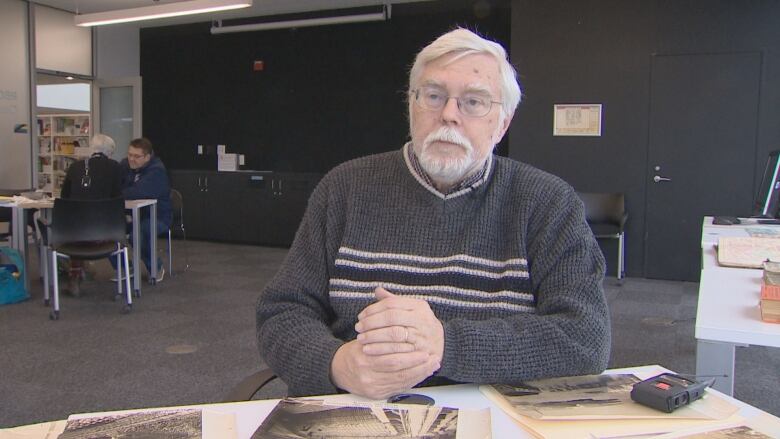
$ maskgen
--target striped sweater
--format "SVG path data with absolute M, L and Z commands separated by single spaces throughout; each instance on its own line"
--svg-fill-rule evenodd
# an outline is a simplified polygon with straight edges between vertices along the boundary
M 491 157 L 485 175 L 469 187 L 444 196 L 417 174 L 407 156 L 409 143 L 402 150 L 361 158 L 342 164 L 326 175 L 313 193 L 294 242 L 279 272 L 263 290 L 256 307 L 258 343 L 263 360 L 288 384 L 290 396 L 336 393 L 329 377 L 331 358 L 344 342 L 354 339 L 357 314 L 374 300 L 373 289 L 381 285 L 392 293 L 426 300 L 443 325 L 445 337 L 444 355 L 437 376 L 429 378 L 422 385 L 447 382 L 506 383 L 545 377 L 597 373 L 606 368 L 610 343 L 610 325 L 602 285 L 605 261 L 584 219 L 583 205 L 571 187 L 558 178 L 527 165 L 503 157 Z

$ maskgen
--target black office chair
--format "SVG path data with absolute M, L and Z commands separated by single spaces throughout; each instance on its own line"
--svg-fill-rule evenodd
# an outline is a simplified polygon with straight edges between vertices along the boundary
M 625 198 L 623 193 L 578 193 L 579 196 L 584 203 L 587 222 L 596 238 L 601 238 L 618 239 L 617 276 L 617 280 L 622 280 L 625 275 L 625 248 L 624 229 L 628 216 L 625 207 Z
M 168 248 L 169 270 L 171 277 L 174 273 L 172 266 L 172 232 L 175 230 L 177 234 L 180 232 L 184 245 L 182 246 L 184 253 L 185 261 L 184 272 L 189 268 L 188 255 L 186 244 L 186 233 L 184 223 L 184 214 L 183 199 L 181 193 L 177 190 L 172 188 L 170 192 L 170 196 L 173 214 L 172 217 L 172 223 L 167 233 L 168 243 Z
M 125 204 L 122 198 L 99 200 L 80 200 L 59 198 L 54 201 L 51 224 L 48 229 L 48 246 L 51 250 L 51 272 L 54 291 L 53 297 L 54 307 L 50 314 L 51 320 L 58 320 L 60 314 L 58 276 L 58 257 L 94 260 L 113 256 L 117 257 L 117 278 L 122 279 L 122 272 L 129 273 L 129 261 L 126 240 Z M 125 276 L 125 285 L 126 303 L 122 309 L 123 314 L 132 311 L 132 291 L 130 287 L 130 276 Z M 117 282 L 116 300 L 122 293 L 122 282 Z M 48 282 L 45 282 L 45 302 L 49 301 Z M 50 268 L 43 267 L 48 272 Z
M 261 388 L 276 378 L 277 378 L 276 374 L 269 368 L 255 373 L 244 379 L 229 392 L 223 400 L 222 402 L 238 402 L 251 400 L 257 392 L 261 390 Z

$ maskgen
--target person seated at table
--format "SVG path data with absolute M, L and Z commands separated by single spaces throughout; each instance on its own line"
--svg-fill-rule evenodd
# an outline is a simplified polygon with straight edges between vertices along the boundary
M 96 134 L 90 140 L 89 146 L 91 154 L 88 158 L 76 162 L 69 166 L 61 190 L 60 197 L 87 200 L 94 200 L 121 197 L 121 187 L 122 171 L 119 163 L 111 158 L 115 148 L 115 141 L 110 137 L 103 134 Z M 71 258 L 68 288 L 69 294 L 75 296 L 80 296 L 80 281 L 83 276 L 83 261 Z
M 379 400 L 417 386 L 459 383 L 512 383 L 539 378 L 597 373 L 606 369 L 610 348 L 610 320 L 602 285 L 606 263 L 584 216 L 584 207 L 573 188 L 559 178 L 522 163 L 492 153 L 506 132 L 522 95 L 513 69 L 502 46 L 462 28 L 440 36 L 418 54 L 409 77 L 408 105 L 411 140 L 400 149 L 347 162 L 328 173 L 314 190 L 293 244 L 279 272 L 266 286 L 256 304 L 258 346 L 263 359 L 287 385 L 290 396 L 328 394 L 343 391 Z
M 168 231 L 172 220 L 172 208 L 170 196 L 170 185 L 166 169 L 163 163 L 154 153 L 152 142 L 145 138 L 132 139 L 129 145 L 126 159 L 123 159 L 120 165 L 123 171 L 122 186 L 122 195 L 126 200 L 145 199 L 157 199 L 156 229 L 154 233 L 155 237 Z M 142 213 L 140 226 L 141 236 L 141 257 L 147 270 L 151 274 L 151 265 L 153 257 L 150 247 L 151 222 L 148 214 Z M 157 264 L 157 273 L 156 282 L 162 282 L 165 272 L 160 257 L 154 257 Z M 128 232 L 132 234 L 132 225 L 128 224 Z

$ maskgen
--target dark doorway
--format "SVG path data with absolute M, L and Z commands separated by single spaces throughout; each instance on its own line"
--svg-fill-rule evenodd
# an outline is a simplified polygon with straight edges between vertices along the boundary
M 732 177 L 736 175 L 753 175 L 756 156 L 756 133 L 762 56 L 757 52 L 714 54 L 656 55 L 652 57 L 650 117 L 647 182 L 645 261 L 646 277 L 651 278 L 695 281 L 699 279 L 702 217 L 706 215 L 750 215 L 753 195 L 753 179 Z

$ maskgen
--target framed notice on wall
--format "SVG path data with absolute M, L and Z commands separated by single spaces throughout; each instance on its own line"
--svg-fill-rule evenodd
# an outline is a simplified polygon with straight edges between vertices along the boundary
M 601 126 L 602 104 L 554 104 L 553 136 L 601 136 Z

